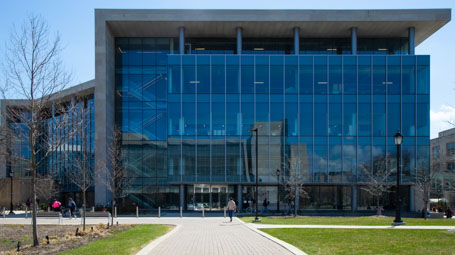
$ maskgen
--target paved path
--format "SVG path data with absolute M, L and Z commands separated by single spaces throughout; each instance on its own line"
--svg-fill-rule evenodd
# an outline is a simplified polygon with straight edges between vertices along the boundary
M 166 224 L 178 226 L 178 229 L 157 243 L 151 243 L 151 249 L 148 254 L 172 255 L 194 254 L 202 255 L 207 254 L 230 254 L 269 254 L 274 255 L 301 254 L 305 254 L 296 248 L 284 242 L 274 238 L 254 228 L 252 228 L 235 217 L 232 223 L 228 218 L 220 217 L 208 217 L 204 218 L 198 217 L 164 217 L 160 218 L 152 217 L 120 217 L 113 220 L 121 224 Z M 0 224 L 30 224 L 30 219 L 18 218 L 0 218 Z M 57 224 L 58 219 L 42 218 L 38 218 L 38 225 L 53 224 Z M 92 224 L 107 223 L 107 218 L 87 218 L 85 223 Z M 72 219 L 64 218 L 61 224 L 66 224 L 77 225 L 81 223 L 80 218 L 76 219 Z
M 156 246 L 149 254 L 160 254 L 164 255 L 171 254 L 294 254 L 282 246 L 248 228 L 244 223 L 237 219 L 230 223 L 228 219 L 218 218 L 209 218 L 199 219 L 195 218 L 175 219 L 169 222 L 175 224 L 182 225 L 180 229 Z
M 325 229 L 329 228 L 334 229 L 439 229 L 443 230 L 448 229 L 455 229 L 455 226 L 408 226 L 404 225 L 398 226 L 389 226 L 385 225 L 373 226 L 369 226 L 361 225 L 363 226 L 355 225 L 289 225 L 267 224 L 259 224 L 247 223 L 248 226 L 257 229 L 264 229 L 287 228 L 314 228 Z

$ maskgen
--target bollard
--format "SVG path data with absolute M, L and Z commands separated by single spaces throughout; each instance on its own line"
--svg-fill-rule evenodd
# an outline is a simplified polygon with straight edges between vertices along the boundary
M 26 207 L 25 210 L 25 217 L 27 220 L 28 216 L 28 207 Z
M 93 205 L 91 208 L 91 212 L 95 212 L 95 207 Z
M 182 219 L 182 207 L 180 207 L 180 216 Z
M 117 207 L 114 207 L 114 218 L 117 218 Z
M 136 218 L 138 218 L 139 214 L 139 209 L 137 205 L 136 210 Z
M 205 215 L 205 210 L 203 204 L 202 206 L 202 216 L 204 219 Z
M 224 207 L 224 218 L 226 218 L 226 207 Z
M 161 214 L 161 207 L 158 207 L 158 218 L 160 218 Z
M 47 208 L 47 212 L 50 212 L 50 207 L 48 206 Z
M 62 216 L 59 212 L 58 223 L 59 226 L 61 224 Z

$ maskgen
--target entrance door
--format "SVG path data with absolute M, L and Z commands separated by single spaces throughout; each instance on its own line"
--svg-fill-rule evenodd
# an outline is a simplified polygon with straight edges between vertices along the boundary
M 202 210 L 202 206 L 206 210 L 221 210 L 227 205 L 228 197 L 228 185 L 220 185 L 200 184 L 196 184 L 193 186 L 188 186 L 192 188 L 192 192 L 189 190 L 188 210 Z

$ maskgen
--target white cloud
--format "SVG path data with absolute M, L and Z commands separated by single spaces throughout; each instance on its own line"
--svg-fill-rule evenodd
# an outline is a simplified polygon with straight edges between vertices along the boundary
M 431 133 L 429 137 L 434 138 L 438 137 L 438 133 L 440 132 L 455 127 L 447 122 L 455 122 L 455 107 L 448 105 L 441 105 L 439 109 L 435 111 L 434 110 L 430 110 L 430 127 Z

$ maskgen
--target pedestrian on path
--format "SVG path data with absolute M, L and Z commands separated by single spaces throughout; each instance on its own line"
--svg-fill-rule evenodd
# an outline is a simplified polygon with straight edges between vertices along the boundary
M 261 213 L 262 214 L 267 213 L 269 212 L 268 207 L 268 206 L 270 203 L 267 199 L 266 197 L 263 202 L 263 209 Z
M 75 212 L 77 207 L 76 204 L 72 198 L 69 198 L 68 206 L 70 209 L 70 219 L 74 216 L 76 218 L 77 218 L 74 213 Z
M 233 213 L 236 211 L 236 204 L 232 197 L 231 196 L 227 206 L 228 212 L 228 214 L 230 218 L 230 222 L 232 222 Z

